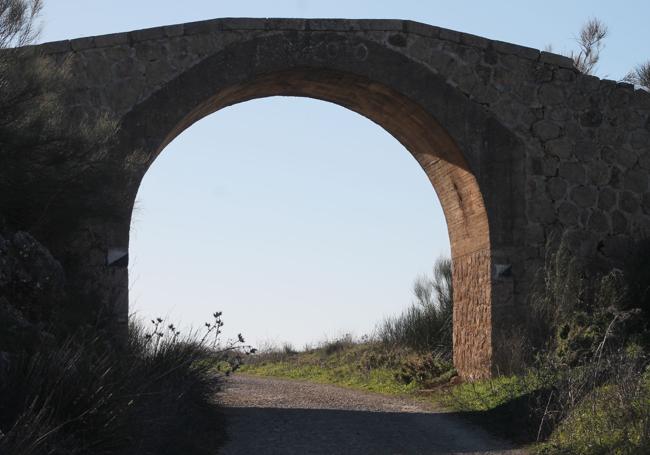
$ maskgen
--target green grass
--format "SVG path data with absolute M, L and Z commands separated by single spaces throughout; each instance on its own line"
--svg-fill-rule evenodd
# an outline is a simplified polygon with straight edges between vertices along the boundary
M 396 359 L 387 358 L 379 359 L 378 346 L 370 344 L 352 344 L 328 353 L 328 347 L 312 350 L 305 352 L 284 355 L 282 359 L 275 359 L 265 360 L 262 354 L 257 361 L 241 366 L 240 372 L 254 375 L 306 380 L 322 383 L 333 384 L 363 390 L 392 395 L 411 394 L 419 389 L 418 383 L 413 382 L 406 384 L 397 380 L 396 375 L 400 370 Z
M 409 359 L 420 358 L 414 352 L 406 350 L 394 351 L 379 343 L 342 343 L 334 348 L 330 345 L 304 352 L 286 351 L 260 356 L 240 369 L 247 374 L 314 381 L 391 395 L 405 395 L 433 403 L 438 407 L 462 413 L 466 418 L 495 435 L 527 445 L 532 452 L 546 455 L 555 454 L 625 454 L 646 453 L 650 431 L 650 373 L 634 393 L 620 388 L 629 386 L 628 382 L 600 387 L 576 406 L 567 408 L 567 416 L 558 426 L 545 424 L 540 427 L 550 390 L 554 390 L 552 384 L 561 385 L 556 376 L 544 370 L 531 370 L 526 374 L 496 377 L 492 379 L 473 382 L 462 382 L 452 386 L 448 383 L 453 373 L 443 373 L 439 388 L 412 382 L 407 385 L 398 379 Z M 540 434 L 543 442 L 535 442 Z
M 450 389 L 444 394 L 440 396 L 444 404 L 448 407 L 458 411 L 488 411 L 498 407 L 516 399 L 540 389 L 541 385 L 535 376 L 531 375 L 518 376 L 514 375 L 512 376 L 502 376 L 491 379 L 473 382 L 461 383 Z

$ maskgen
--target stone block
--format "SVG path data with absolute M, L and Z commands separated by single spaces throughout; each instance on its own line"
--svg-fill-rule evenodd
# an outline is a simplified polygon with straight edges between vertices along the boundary
M 545 143 L 545 150 L 550 154 L 562 159 L 566 159 L 570 158 L 573 153 L 574 146 L 571 140 L 567 138 L 561 138 L 557 139 L 550 140 Z
M 630 135 L 630 145 L 635 149 L 640 150 L 638 149 L 650 150 L 650 131 L 643 129 L 639 129 L 635 131 Z
M 571 189 L 570 194 L 570 198 L 579 206 L 583 208 L 588 208 L 593 207 L 596 205 L 598 194 L 597 190 L 593 186 L 580 185 Z
M 74 39 L 70 41 L 70 45 L 73 51 L 82 51 L 86 49 L 95 48 L 94 37 L 86 37 L 84 38 Z
M 603 147 L 601 150 L 602 159 L 606 162 L 613 165 L 618 165 L 627 168 L 634 166 L 638 159 L 638 157 L 636 153 L 630 149 L 619 144 L 616 148 L 608 146 Z
M 629 191 L 623 191 L 619 193 L 618 200 L 618 205 L 619 209 L 626 213 L 632 214 L 636 212 L 640 207 L 640 198 L 636 194 Z
M 610 188 L 603 188 L 599 190 L 598 199 L 598 208 L 605 210 L 609 210 L 616 205 L 617 197 L 617 193 Z
M 559 161 L 556 157 L 543 157 L 541 165 L 542 175 L 547 176 L 554 176 L 557 174 Z
M 554 79 L 558 81 L 565 82 L 572 82 L 576 80 L 576 75 L 580 74 L 577 70 L 573 70 L 561 68 L 556 70 L 554 74 Z
M 603 186 L 607 184 L 610 180 L 611 176 L 611 168 L 608 164 L 603 161 L 598 160 L 590 164 L 587 168 L 587 173 L 589 180 L 589 182 L 597 186 Z
M 461 42 L 461 33 L 453 30 L 441 28 L 439 34 L 439 38 L 443 40 L 459 43 Z
M 387 19 L 361 19 L 353 21 L 358 24 L 359 30 L 364 31 L 405 31 L 405 21 L 401 20 Z
M 603 113 L 596 109 L 590 109 L 580 115 L 580 124 L 584 127 L 598 127 L 602 124 L 603 118 Z
M 184 26 L 183 24 L 179 24 L 177 25 L 165 26 L 164 29 L 165 36 L 172 38 L 183 36 L 185 32 Z
M 644 213 L 648 215 L 650 215 L 650 193 L 647 192 L 642 195 L 642 208 Z
M 439 38 L 441 29 L 438 27 L 410 20 L 406 20 L 405 23 L 407 32 L 427 37 L 435 38 Z
M 547 189 L 548 193 L 552 200 L 556 201 L 560 200 L 564 198 L 566 194 L 568 186 L 565 180 L 559 177 L 553 177 L 548 180 L 547 185 Z
M 163 27 L 155 27 L 146 29 L 138 30 L 131 32 L 132 41 L 137 42 L 158 39 L 166 37 L 165 28 Z
M 540 62 L 558 66 L 562 68 L 574 69 L 574 64 L 573 60 L 569 57 L 553 53 L 543 51 L 540 53 L 539 60 Z
M 587 92 L 592 92 L 596 90 L 600 87 L 600 80 L 597 76 L 583 74 L 578 72 L 577 76 L 577 80 L 578 88 L 582 91 Z
M 643 193 L 648 190 L 649 178 L 648 172 L 638 168 L 635 169 L 631 169 L 624 173 L 623 178 L 623 188 L 632 191 L 636 193 Z
M 111 34 L 99 36 L 95 37 L 95 46 L 99 48 L 106 47 L 118 46 L 123 45 L 128 45 L 130 41 L 129 33 L 114 33 L 116 34 Z
M 528 225 L 526 231 L 526 243 L 530 245 L 534 245 L 543 244 L 545 241 L 545 233 L 544 226 L 539 223 L 533 223 Z
M 305 24 L 305 26 L 308 30 L 315 31 L 341 31 L 339 32 L 357 31 L 361 30 L 360 24 L 355 21 L 342 20 L 338 19 L 308 19 Z
M 215 20 L 199 21 L 184 24 L 184 34 L 187 36 L 210 33 L 216 32 L 222 30 L 225 25 L 224 22 L 228 24 L 229 27 L 235 27 L 236 21 L 230 19 L 226 21 L 222 19 L 213 19 Z M 262 30 L 264 29 L 264 25 L 263 20 L 257 19 L 258 23 Z
M 470 34 L 462 33 L 460 39 L 461 44 L 463 44 L 482 49 L 487 49 L 488 45 L 490 44 L 490 40 L 482 37 Z
M 534 222 L 541 223 L 552 223 L 556 216 L 555 208 L 552 202 L 544 198 L 539 200 L 539 198 L 531 202 L 530 211 L 530 220 Z
M 596 209 L 590 214 L 589 219 L 587 226 L 589 230 L 602 233 L 610 231 L 609 218 L 600 210 Z
M 611 215 L 612 231 L 615 234 L 624 234 L 627 230 L 629 226 L 627 216 L 622 212 L 618 210 L 614 210 Z
M 266 27 L 275 30 L 300 31 L 304 31 L 306 28 L 306 24 L 307 20 L 303 19 L 281 18 L 275 18 L 266 20 Z
M 579 216 L 579 211 L 577 207 L 571 202 L 565 201 L 560 204 L 557 212 L 558 220 L 566 227 L 574 226 L 578 222 Z
M 536 122 L 533 126 L 533 133 L 543 141 L 554 139 L 560 136 L 562 130 L 560 126 L 554 123 L 547 120 L 543 120 Z
M 63 41 L 58 41 L 46 43 L 39 46 L 37 46 L 40 51 L 46 54 L 52 54 L 69 52 L 72 48 L 69 40 L 61 40 Z
M 496 41 L 491 41 L 491 44 L 496 51 L 500 53 L 507 54 L 515 55 L 523 58 L 529 60 L 535 61 L 539 58 L 540 51 L 536 49 L 501 41 Z
M 566 102 L 566 96 L 563 89 L 560 85 L 550 84 L 547 83 L 542 85 L 539 90 L 538 98 L 543 105 L 548 106 L 556 105 L 561 104 Z
M 576 162 L 571 162 L 561 161 L 559 167 L 559 176 L 566 180 L 569 183 L 573 185 L 577 184 L 581 184 L 585 183 L 586 179 L 586 173 L 583 164 Z

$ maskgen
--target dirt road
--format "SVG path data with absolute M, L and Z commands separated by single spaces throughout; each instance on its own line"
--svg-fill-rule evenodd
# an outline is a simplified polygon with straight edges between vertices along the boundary
M 450 413 L 442 413 L 423 403 L 400 397 L 390 397 L 308 382 L 237 375 L 229 379 L 221 398 L 224 403 L 230 441 L 222 448 L 221 455 L 261 455 L 272 454 L 293 455 L 326 454 L 330 455 L 429 454 L 461 453 L 466 454 L 523 454 L 508 443 L 494 438 Z

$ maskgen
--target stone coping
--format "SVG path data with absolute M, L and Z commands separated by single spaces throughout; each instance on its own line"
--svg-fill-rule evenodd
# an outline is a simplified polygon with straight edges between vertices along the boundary
M 536 49 L 500 41 L 492 40 L 482 37 L 409 20 L 361 19 L 299 19 L 267 18 L 220 18 L 181 24 L 170 25 L 125 32 L 44 43 L 36 46 L 42 51 L 49 54 L 128 44 L 157 39 L 212 33 L 220 31 L 330 31 L 343 32 L 376 31 L 407 33 L 444 40 L 479 48 L 485 49 L 491 44 L 499 53 L 512 54 L 531 60 L 538 60 L 567 68 L 574 68 L 570 58 L 557 54 L 540 51 Z
M 55 54 L 88 49 L 127 45 L 150 40 L 213 33 L 223 31 L 325 31 L 344 32 L 377 31 L 413 34 L 447 41 L 482 49 L 492 48 L 502 54 L 514 55 L 529 60 L 576 71 L 572 59 L 566 56 L 515 44 L 486 38 L 479 36 L 409 20 L 387 19 L 334 19 L 266 18 L 218 18 L 214 19 L 171 25 L 161 26 L 125 32 L 50 42 L 31 46 L 46 54 Z M 601 83 L 608 85 L 615 85 L 639 92 L 647 93 L 645 89 L 624 82 L 602 79 Z

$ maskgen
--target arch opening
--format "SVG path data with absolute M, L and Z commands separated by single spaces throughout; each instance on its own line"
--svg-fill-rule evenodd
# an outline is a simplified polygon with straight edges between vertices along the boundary
M 435 193 L 418 164 L 393 137 L 368 119 L 335 104 L 309 98 L 275 97 L 252 100 L 223 109 L 192 125 L 167 146 L 147 172 L 139 189 L 129 248 L 130 312 L 146 321 L 162 315 L 186 332 L 190 324 L 199 326 L 216 310 L 223 311 L 226 322 L 224 338 L 234 338 L 240 331 L 255 347 L 280 346 L 287 342 L 298 348 L 349 334 L 356 336 L 373 333 L 384 318 L 400 313 L 409 302 L 414 278 L 430 273 L 436 257 L 449 256 L 449 242 L 443 214 Z
M 135 179 L 135 190 L 131 192 L 133 203 L 140 182 L 147 168 L 170 142 L 193 123 L 222 108 L 249 100 L 275 96 L 307 97 L 335 103 L 358 113 L 376 123 L 398 140 L 415 158 L 429 179 L 439 199 L 447 223 L 453 267 L 454 301 L 454 362 L 463 376 L 472 378 L 489 376 L 493 369 L 492 349 L 491 266 L 490 233 L 487 213 L 477 180 L 457 143 L 432 115 L 411 99 L 384 85 L 351 73 L 311 68 L 295 68 L 288 71 L 280 71 L 259 75 L 245 82 L 228 86 L 203 99 L 190 110 L 173 119 L 150 152 L 148 161 Z

